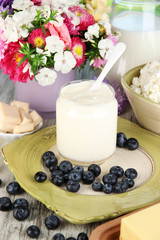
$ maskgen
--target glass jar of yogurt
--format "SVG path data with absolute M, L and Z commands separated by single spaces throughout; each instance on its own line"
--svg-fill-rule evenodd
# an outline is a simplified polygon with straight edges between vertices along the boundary
M 107 76 L 108 79 L 112 81 L 121 79 L 122 75 L 131 69 L 137 66 L 153 61 L 160 61 L 160 1 L 158 0 L 113 0 L 111 16 L 110 20 L 113 30 L 121 33 L 120 41 L 126 43 L 126 50 L 122 56 L 113 67 Z
M 100 87 L 96 90 L 89 90 L 95 81 L 93 80 L 79 80 L 70 82 L 62 87 L 59 94 L 59 97 L 56 104 L 56 120 L 57 142 L 57 148 L 59 153 L 66 159 L 68 159 L 74 163 L 84 165 L 84 166 L 93 163 L 99 163 L 103 162 L 114 153 L 116 146 L 117 122 L 117 114 L 118 106 L 117 102 L 115 98 L 115 93 L 113 88 L 109 85 L 103 82 Z

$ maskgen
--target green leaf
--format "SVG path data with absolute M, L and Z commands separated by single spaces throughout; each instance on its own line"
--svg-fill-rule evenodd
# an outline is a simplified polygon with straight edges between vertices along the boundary
M 26 54 L 21 60 L 18 65 L 17 68 L 25 61 L 28 57 Z

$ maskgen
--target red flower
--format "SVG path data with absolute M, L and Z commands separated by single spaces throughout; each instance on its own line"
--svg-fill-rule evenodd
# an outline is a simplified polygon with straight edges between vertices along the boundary
M 24 56 L 24 55 L 19 53 L 20 45 L 18 42 L 12 42 L 10 43 L 9 43 L 3 59 L 2 59 L 0 64 L 0 68 L 3 69 L 3 73 L 8 74 L 9 74 L 9 78 L 15 82 L 17 81 L 26 83 L 28 78 L 33 79 L 33 78 L 34 77 L 30 78 L 29 69 L 28 70 L 24 72 L 24 69 L 28 63 L 28 60 L 26 60 L 20 65 L 22 66 L 17 67 L 19 63 Z
M 46 40 L 45 42 L 46 37 L 50 35 L 48 31 L 45 31 L 47 35 L 44 34 L 41 28 L 37 28 L 39 29 L 35 29 L 29 34 L 28 41 L 32 46 L 38 47 L 40 48 L 46 45 Z
M 76 60 L 76 62 L 77 62 L 75 67 L 77 67 L 83 64 L 86 60 L 85 51 L 86 53 L 86 46 L 84 42 L 82 42 L 82 40 L 78 37 L 73 37 L 72 40 L 72 48 L 71 50 L 73 55 Z
M 88 26 L 93 25 L 95 22 L 94 17 L 90 14 L 84 9 L 81 8 L 77 6 L 73 6 L 75 7 L 70 7 L 69 10 L 76 15 L 79 19 L 80 23 L 78 25 L 74 26 L 74 24 L 72 22 L 73 18 L 69 18 L 66 14 L 63 14 L 64 20 L 64 22 L 67 26 L 69 30 L 70 34 L 75 35 L 80 35 L 80 32 L 78 31 L 83 31 L 87 30 Z

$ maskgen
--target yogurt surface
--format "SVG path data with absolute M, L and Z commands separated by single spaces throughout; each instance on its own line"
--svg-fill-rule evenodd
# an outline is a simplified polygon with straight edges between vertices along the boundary
M 92 85 L 93 85 L 95 81 L 91 80 L 89 81 L 81 81 L 77 83 L 77 82 L 67 86 L 63 89 L 62 88 L 61 94 L 64 98 L 76 104 L 80 104 L 88 106 L 91 105 L 105 103 L 115 96 L 112 90 L 109 85 L 107 85 L 104 83 L 102 83 L 100 87 L 95 90 L 91 91 L 90 89 Z

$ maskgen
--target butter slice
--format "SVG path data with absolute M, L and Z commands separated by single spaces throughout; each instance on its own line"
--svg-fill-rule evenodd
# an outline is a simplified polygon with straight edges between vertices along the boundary
M 9 123 L 13 125 L 16 124 L 20 124 L 21 120 L 19 112 L 16 106 L 11 106 L 8 104 L 1 102 L 0 103 L 0 120 L 4 123 Z
M 26 102 L 18 101 L 15 100 L 11 102 L 11 106 L 15 106 L 19 109 L 23 109 L 25 112 L 29 113 L 29 103 Z
M 13 133 L 15 134 L 28 132 L 33 131 L 34 127 L 34 123 L 33 122 L 31 123 L 21 124 L 14 127 L 13 129 Z
M 120 240 L 160 240 L 160 203 L 135 213 L 123 218 L 122 218 L 120 230 Z
M 40 115 L 35 111 L 35 110 L 31 112 L 30 115 L 34 123 L 34 126 L 37 126 L 41 121 L 42 123 L 42 119 Z
M 21 124 L 32 123 L 33 122 L 31 117 L 29 113 L 28 113 L 22 109 L 19 109 L 19 111 L 21 118 Z
M 0 132 L 4 132 L 2 133 L 7 132 L 8 132 L 12 133 L 14 128 L 17 124 L 13 124 L 5 122 L 0 121 Z

